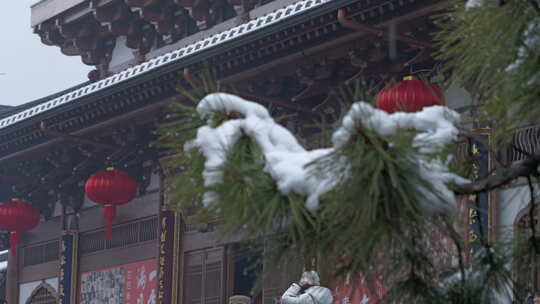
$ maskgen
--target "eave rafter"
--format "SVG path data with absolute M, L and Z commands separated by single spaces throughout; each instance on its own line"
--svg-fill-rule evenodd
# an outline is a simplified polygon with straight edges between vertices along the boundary
M 57 26 L 55 22 L 49 21 L 50 22 L 45 22 L 37 25 L 34 29 L 34 33 L 38 34 L 43 44 L 51 46 L 55 45 L 57 46 L 64 45 L 65 39 L 60 32 L 60 30 Z
M 115 0 L 111 1 L 91 0 L 87 3 L 90 13 L 66 22 L 62 14 L 34 26 L 34 32 L 38 34 L 44 44 L 58 46 L 66 56 L 81 56 L 84 64 L 97 66 L 99 73 L 97 79 L 108 76 L 108 64 L 111 58 L 111 53 L 117 37 L 125 37 L 127 47 L 133 50 L 138 61 L 142 62 L 158 40 L 173 43 L 202 29 L 206 29 L 236 15 L 234 8 L 227 0 L 184 0 L 180 1 L 172 0 Z

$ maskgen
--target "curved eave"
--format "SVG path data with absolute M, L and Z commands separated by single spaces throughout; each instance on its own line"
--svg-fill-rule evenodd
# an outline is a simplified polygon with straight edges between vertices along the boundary
M 92 84 L 86 85 L 37 104 L 0 120 L 0 142 L 4 143 L 4 147 L 0 149 L 0 160 L 34 145 L 47 141 L 48 139 L 39 134 L 39 122 L 46 120 L 57 120 L 68 119 L 73 111 L 83 111 L 100 103 L 104 106 L 110 106 L 102 100 L 120 94 L 125 94 L 140 87 L 148 86 L 176 74 L 183 68 L 206 61 L 213 57 L 226 52 L 260 40 L 269 36 L 309 22 L 317 18 L 325 18 L 326 22 L 334 27 L 334 32 L 324 38 L 329 39 L 335 38 L 331 34 L 342 34 L 347 31 L 343 29 L 336 29 L 335 13 L 339 8 L 348 7 L 366 7 L 366 2 L 359 0 L 302 0 L 271 13 L 194 43 L 180 49 L 175 50 Z M 400 3 L 400 7 L 406 7 L 411 10 L 433 5 L 440 1 L 418 0 L 392 0 L 387 2 L 393 2 Z M 376 12 L 369 19 L 373 22 L 380 21 L 383 13 L 380 7 L 386 4 L 375 4 L 371 10 Z M 24 143 L 8 146 L 14 141 L 25 135 Z M 283 54 L 290 50 L 286 47 L 276 54 Z M 142 107 L 142 102 L 128 109 L 133 110 L 135 106 Z M 388 15 L 398 15 L 399 9 Z M 367 12 L 372 8 L 361 9 Z M 66 131 L 77 131 L 72 128 Z
M 87 85 L 48 101 L 4 118 L 0 120 L 0 135 L 14 127 L 21 127 L 30 122 L 35 118 L 44 119 L 72 105 L 97 97 L 101 94 L 132 86 L 147 79 L 202 61 L 215 54 L 223 52 L 240 44 L 257 39 L 268 34 L 306 21 L 316 16 L 358 0 L 303 0 L 271 13 L 212 36 L 133 67 L 92 84 Z

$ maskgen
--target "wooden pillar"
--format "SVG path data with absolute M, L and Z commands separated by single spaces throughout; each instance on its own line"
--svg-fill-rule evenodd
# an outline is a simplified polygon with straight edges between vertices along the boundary
M 181 303 L 181 284 L 180 279 L 181 249 L 181 228 L 182 224 L 181 217 L 179 213 L 164 207 L 160 213 L 159 230 L 160 234 L 159 241 L 158 268 L 158 304 L 177 304 Z
M 19 269 L 18 256 L 13 256 L 10 251 L 8 255 L 8 264 L 6 278 L 6 299 L 8 304 L 18 304 L 19 300 Z
M 64 230 L 61 237 L 60 242 L 59 265 L 58 288 L 58 293 L 59 297 L 58 304 L 76 304 L 78 268 L 78 237 L 79 239 L 78 231 L 72 230 Z

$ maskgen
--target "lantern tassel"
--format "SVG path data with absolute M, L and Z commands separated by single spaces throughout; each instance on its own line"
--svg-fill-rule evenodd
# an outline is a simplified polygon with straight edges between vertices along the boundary
M 11 232 L 10 235 L 10 251 L 12 256 L 15 257 L 16 255 L 17 250 L 17 246 L 20 242 L 19 234 L 16 232 Z
M 116 206 L 111 204 L 107 204 L 105 205 L 104 206 L 104 213 L 103 215 L 106 221 L 106 238 L 110 240 L 112 239 L 112 228 L 113 220 L 116 216 Z

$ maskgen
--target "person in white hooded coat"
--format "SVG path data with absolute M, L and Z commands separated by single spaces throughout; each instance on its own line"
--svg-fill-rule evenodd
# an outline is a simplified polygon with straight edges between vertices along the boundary
M 320 286 L 320 280 L 316 271 L 309 271 L 303 273 L 299 283 L 294 283 L 286 290 L 281 299 L 281 304 L 332 304 L 333 298 L 331 291 L 328 288 Z

